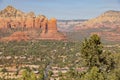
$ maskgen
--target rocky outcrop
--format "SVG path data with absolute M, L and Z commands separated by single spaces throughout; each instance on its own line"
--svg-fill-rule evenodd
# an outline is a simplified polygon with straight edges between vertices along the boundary
M 60 40 L 65 39 L 65 36 L 64 35 L 59 33 L 57 30 L 57 20 L 54 18 L 50 19 L 49 21 L 45 20 L 47 21 L 43 23 L 49 23 L 47 24 L 43 24 L 48 26 L 45 26 L 41 34 L 41 39 L 51 39 L 52 41 L 52 39 L 56 40 Z
M 35 12 L 31 12 L 27 13 L 27 14 L 19 10 L 18 10 L 11 6 L 8 6 L 8 7 L 1 11 L 0 12 L 0 29 L 16 29 L 18 28 L 30 30 L 31 29 L 41 30 L 41 35 L 40 33 L 39 39 L 57 39 L 59 36 L 61 39 L 65 39 L 65 37 L 63 37 L 64 35 L 58 32 L 57 27 L 57 20 L 54 18 L 53 18 L 49 20 L 43 15 L 36 16 L 34 13 Z
M 4 10 L 0 11 L 0 17 L 20 17 L 25 16 L 25 13 L 19 10 L 18 10 L 11 6 L 7 6 Z
M 40 29 L 40 25 L 41 21 L 46 17 L 41 15 L 42 16 L 35 16 L 34 12 L 31 12 L 27 13 L 27 14 L 19 10 L 18 10 L 11 6 L 8 6 L 8 7 L 1 11 L 0 12 L 0 29 L 3 28 L 16 28 L 20 27 L 29 28 L 38 28 L 39 27 Z
M 57 33 L 57 20 L 54 18 L 53 18 L 49 20 L 48 23 L 48 29 L 49 29 L 48 33 Z

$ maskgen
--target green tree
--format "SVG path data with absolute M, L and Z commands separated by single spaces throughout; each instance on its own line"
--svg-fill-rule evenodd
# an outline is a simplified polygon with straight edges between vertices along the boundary
M 38 79 L 40 80 L 44 80 L 44 71 L 42 70 L 40 70 L 40 73 Z
M 30 73 L 31 77 L 30 75 L 30 80 L 37 80 L 37 78 L 35 74 L 35 73 L 32 72 Z
M 31 71 L 29 71 L 26 69 L 25 69 L 22 74 L 22 80 L 37 80 L 37 78 L 35 74 Z
M 22 79 L 25 80 L 29 80 L 30 76 L 30 73 L 25 69 L 22 73 Z
M 89 69 L 95 66 L 101 71 L 105 71 L 108 72 L 113 69 L 115 68 L 115 62 L 113 57 L 111 53 L 109 52 L 103 51 L 103 46 L 101 42 L 100 37 L 97 35 L 95 34 L 91 36 L 90 37 L 89 39 L 85 39 L 82 44 L 81 51 L 82 56 L 85 61 L 87 67 L 89 67 Z
M 99 69 L 96 67 L 92 67 L 90 71 L 85 74 L 80 80 L 105 80 L 103 75 L 100 71 L 99 73 Z
M 107 80 L 120 80 L 120 68 L 116 68 L 118 69 L 115 69 L 108 74 L 107 76 Z
M 103 47 L 101 43 L 100 38 L 98 35 L 95 34 L 93 35 L 88 39 L 85 39 L 82 44 L 81 50 L 82 56 L 85 60 L 86 64 L 87 67 L 91 67 L 95 66 L 99 67 L 100 65 L 100 55 L 101 55 L 103 51 Z

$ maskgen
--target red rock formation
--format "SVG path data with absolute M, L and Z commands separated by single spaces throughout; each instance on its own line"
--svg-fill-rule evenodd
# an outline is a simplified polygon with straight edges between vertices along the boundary
M 58 29 L 57 31 L 57 20 L 54 18 L 53 18 L 49 20 L 48 23 L 48 29 L 49 29 L 48 33 L 57 33 Z
M 12 7 L 13 6 L 8 6 L 8 7 L 1 11 L 0 12 L 0 29 L 3 28 L 11 27 L 12 28 L 24 27 L 29 28 L 40 28 L 40 25 L 44 18 L 47 18 L 45 16 L 41 15 L 42 16 L 37 16 L 37 18 L 34 14 L 34 12 L 29 12 L 31 13 L 26 14 L 23 12 Z
M 53 18 L 49 20 L 47 26 L 46 26 L 41 34 L 41 39 L 49 39 L 54 40 L 52 39 L 57 40 L 65 40 L 66 39 L 64 35 L 58 32 L 57 27 L 57 20 L 54 18 Z
M 34 18 L 27 18 L 25 23 L 26 27 L 26 28 L 30 28 L 34 27 L 33 24 L 34 24 L 33 19 Z
M 57 30 L 57 20 L 55 18 L 53 18 L 49 20 L 44 16 L 43 15 L 35 16 L 33 12 L 30 12 L 31 13 L 26 14 L 23 12 L 12 7 L 12 6 L 9 6 L 3 10 L 4 10 L 0 11 L 0 29 L 8 29 L 9 28 L 9 29 L 17 29 L 17 28 L 22 28 L 22 29 L 24 28 L 28 30 L 30 30 L 30 31 L 27 31 L 30 32 L 31 31 L 30 29 L 36 29 L 36 30 L 41 30 L 41 33 L 39 39 L 56 39 L 57 40 L 57 39 L 65 39 L 65 36 L 64 35 L 58 32 L 58 30 Z M 12 35 L 13 36 L 7 37 L 7 39 L 9 42 L 10 40 L 16 40 L 19 39 L 18 37 L 15 37 Z M 23 36 L 22 32 L 21 35 L 18 35 L 18 32 L 16 36 Z M 36 33 L 36 35 L 38 35 L 39 33 L 36 32 L 33 32 Z M 25 40 L 25 39 L 23 39 L 23 37 L 22 38 L 20 38 L 20 41 L 21 39 Z M 35 36 L 36 38 L 38 38 L 38 36 Z M 11 39 L 13 37 L 13 39 Z M 10 40 L 8 38 L 10 38 Z M 34 34 L 35 35 L 35 34 Z M 32 35 L 33 36 L 33 35 Z M 26 37 L 26 36 L 25 36 Z
M 43 21 L 41 23 L 41 27 L 43 35 L 45 33 L 47 33 L 48 29 L 48 19 L 47 18 L 43 19 Z

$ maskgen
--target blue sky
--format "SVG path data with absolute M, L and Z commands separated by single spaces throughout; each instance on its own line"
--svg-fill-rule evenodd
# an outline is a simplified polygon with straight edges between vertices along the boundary
M 27 12 L 34 11 L 36 15 L 41 14 L 43 14 L 49 18 L 54 17 L 58 19 L 87 19 L 95 17 L 101 15 L 99 14 L 106 12 L 104 11 L 112 10 L 116 10 L 120 11 L 120 0 L 0 0 L 0 10 L 4 9 L 6 6 L 11 5 L 16 8 L 25 12 Z

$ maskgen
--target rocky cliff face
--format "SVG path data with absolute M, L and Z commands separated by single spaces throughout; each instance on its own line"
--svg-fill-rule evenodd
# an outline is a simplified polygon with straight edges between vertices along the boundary
M 42 15 L 36 16 L 35 16 L 34 12 L 31 12 L 27 13 L 27 14 L 19 10 L 18 10 L 11 6 L 9 6 L 4 9 L 5 10 L 0 11 L 0 28 L 16 28 L 20 27 L 29 28 L 40 28 L 42 22 L 45 22 L 43 21 L 47 18 L 46 17 Z
M 34 13 L 34 12 L 27 13 L 27 14 L 19 10 L 18 10 L 11 6 L 9 6 L 4 9 L 5 10 L 0 11 L 0 30 L 5 29 L 3 30 L 10 29 L 15 29 L 19 28 L 29 30 L 27 31 L 29 34 L 32 29 L 41 30 L 42 34 L 41 32 L 40 36 L 38 34 L 36 35 L 38 35 L 36 38 L 38 38 L 38 36 L 39 36 L 39 40 L 40 39 L 53 39 L 57 40 L 58 38 L 58 36 L 61 40 L 66 38 L 65 37 L 63 34 L 62 34 L 58 32 L 56 23 L 57 23 L 56 19 L 53 19 L 55 18 L 49 20 L 43 15 L 36 16 Z
M 54 18 L 50 19 L 48 22 L 46 21 L 48 23 L 46 27 L 44 27 L 44 29 L 41 34 L 41 38 L 44 39 L 49 39 L 53 40 L 51 39 L 61 40 L 63 37 L 65 40 L 65 36 L 61 34 L 57 31 L 57 20 Z

